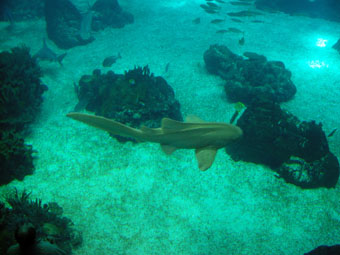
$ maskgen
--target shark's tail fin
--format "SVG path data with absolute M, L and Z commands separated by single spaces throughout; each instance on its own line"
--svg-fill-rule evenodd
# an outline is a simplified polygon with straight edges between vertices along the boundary
M 62 54 L 57 57 L 57 60 L 62 67 L 62 62 L 63 58 L 68 54 L 66 53 L 64 53 Z
M 98 116 L 86 114 L 76 112 L 72 112 L 66 115 L 71 118 L 79 121 L 94 127 L 101 129 L 110 133 L 110 134 L 123 136 L 125 137 L 129 137 L 137 139 L 135 140 L 143 141 L 142 133 L 140 130 L 129 127 L 119 122 L 117 122 L 113 120 Z

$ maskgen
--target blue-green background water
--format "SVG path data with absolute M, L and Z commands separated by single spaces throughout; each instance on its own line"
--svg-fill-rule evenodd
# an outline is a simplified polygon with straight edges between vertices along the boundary
M 114 72 L 121 73 L 138 65 L 148 65 L 154 74 L 163 76 L 175 91 L 176 98 L 180 101 L 183 115 L 195 114 L 208 121 L 228 121 L 234 111 L 234 106 L 226 101 L 222 79 L 207 72 L 203 60 L 203 54 L 211 44 L 219 43 L 227 46 L 237 55 L 249 50 L 264 55 L 270 60 L 282 60 L 293 75 L 292 79 L 297 87 L 297 93 L 293 99 L 280 105 L 303 120 L 315 120 L 322 123 L 326 134 L 340 125 L 340 56 L 331 46 L 339 39 L 340 23 L 300 16 L 291 16 L 281 13 L 265 13 L 257 18 L 264 23 L 247 22 L 236 24 L 229 20 L 219 24 L 210 24 L 211 19 L 226 17 L 225 13 L 245 8 L 225 4 L 221 13 L 215 17 L 203 12 L 199 5 L 205 1 L 158 0 L 128 1 L 121 0 L 121 8 L 134 14 L 135 22 L 120 29 L 109 28 L 92 34 L 97 39 L 89 45 L 69 49 L 61 67 L 56 63 L 40 62 L 44 74 L 43 81 L 50 89 L 45 93 L 41 113 L 32 126 L 32 132 L 25 140 L 38 151 L 33 175 L 0 188 L 0 193 L 6 193 L 13 187 L 32 190 L 32 197 L 39 197 L 45 202 L 55 201 L 64 208 L 64 212 L 84 234 L 84 244 L 73 254 L 196 254 L 302 254 L 322 244 L 331 245 L 340 244 L 340 188 L 304 190 L 274 177 L 274 172 L 267 167 L 250 163 L 232 161 L 223 150 L 219 151 L 214 165 L 205 173 L 198 170 L 193 151 L 181 149 L 169 157 L 162 152 L 157 144 L 120 144 L 107 134 L 66 118 L 65 114 L 73 110 L 77 100 L 73 85 L 84 74 L 90 74 L 95 67 L 107 70 L 100 65 L 106 56 L 120 53 L 123 57 L 112 66 Z M 32 54 L 38 51 L 46 34 L 45 20 L 17 22 L 14 31 L 6 31 L 7 22 L 0 23 L 0 49 L 5 50 L 24 44 L 30 46 Z M 235 26 L 245 32 L 245 46 L 238 45 L 239 33 L 216 34 L 216 30 Z M 340 133 L 336 132 L 329 140 L 330 150 L 340 158 Z M 73 2 L 80 10 L 86 11 L 87 1 L 78 0 Z M 325 48 L 316 45 L 319 38 L 327 40 Z M 48 40 L 49 46 L 59 54 L 64 53 Z M 325 63 L 319 68 L 311 68 L 313 62 Z M 202 20 L 198 25 L 191 22 L 198 17 Z M 164 72 L 166 64 L 170 63 L 168 72 Z

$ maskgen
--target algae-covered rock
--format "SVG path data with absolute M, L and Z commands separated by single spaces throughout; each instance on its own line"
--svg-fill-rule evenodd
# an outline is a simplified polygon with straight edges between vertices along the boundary
M 267 61 L 266 57 L 252 52 L 245 52 L 244 55 L 246 59 L 233 53 L 225 46 L 219 45 L 212 45 L 204 54 L 204 60 L 208 71 L 218 75 L 226 81 L 224 88 L 228 99 L 232 102 L 242 102 L 245 104 L 249 104 L 254 100 L 258 99 L 265 100 L 269 99 L 278 102 L 282 102 L 287 101 L 293 97 L 296 92 L 296 88 L 291 79 L 291 72 L 285 68 L 284 62 L 276 61 Z
M 240 160 L 268 165 L 288 182 L 299 186 L 303 188 L 308 188 L 325 187 L 329 188 L 335 186 L 339 177 L 339 163 L 336 157 L 330 152 L 327 140 L 321 124 L 314 121 L 301 121 L 292 114 L 281 109 L 278 103 L 271 101 L 253 101 L 247 108 L 237 122 L 237 124 L 243 131 L 243 137 L 234 143 L 229 145 L 226 149 L 234 160 Z
M 6 218 L 6 223 L 4 226 L 7 232 L 14 236 L 14 233 L 17 227 L 23 224 L 28 223 L 32 224 L 36 231 L 38 240 L 42 240 L 55 243 L 58 247 L 70 254 L 72 253 L 72 249 L 78 247 L 82 242 L 82 235 L 74 226 L 73 222 L 68 218 L 59 214 L 57 214 L 52 210 L 50 208 L 49 204 L 43 204 L 40 199 L 31 200 L 29 197 L 31 195 L 25 191 L 19 194 L 16 189 L 15 192 L 7 197 L 6 202 L 10 205 L 11 209 L 7 209 Z M 54 203 L 53 208 L 57 207 Z
M 98 115 L 113 119 L 132 127 L 139 127 L 143 125 L 150 127 L 159 127 L 162 118 L 166 117 L 178 120 L 182 120 L 179 103 L 175 98 L 174 91 L 161 76 L 156 77 L 152 74 L 147 66 L 143 68 L 139 67 L 132 70 L 126 71 L 124 75 L 118 74 L 114 74 L 111 70 L 105 74 L 101 74 L 99 70 L 95 70 L 92 75 L 83 75 L 80 80 L 79 84 L 76 88 L 79 100 L 75 110 L 85 109 L 93 112 Z
M 32 155 L 33 151 L 31 146 L 25 144 L 23 139 L 16 132 L 5 130 L 0 130 L 0 185 L 8 184 L 10 182 L 15 179 L 23 180 L 26 175 L 32 175 L 34 168 L 33 161 L 33 157 Z
M 31 56 L 27 47 L 14 47 L 11 52 L 5 51 L 0 53 L 0 127 L 7 126 L 5 127 L 11 126 L 17 129 L 23 128 L 24 124 L 32 122 L 39 111 L 40 106 L 43 100 L 42 96 L 43 92 L 47 90 L 47 86 L 43 85 L 40 79 L 42 75 L 39 67 L 36 62 Z

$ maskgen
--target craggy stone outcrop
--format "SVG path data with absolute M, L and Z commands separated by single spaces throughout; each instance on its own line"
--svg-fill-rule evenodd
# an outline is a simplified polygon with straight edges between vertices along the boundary
M 133 15 L 127 12 L 122 10 L 117 0 L 97 0 L 91 9 L 95 12 L 94 13 L 92 27 L 93 30 L 96 31 L 103 29 L 106 27 L 123 28 L 126 24 L 130 24 L 134 22 Z
M 266 57 L 252 52 L 245 52 L 244 55 L 246 59 L 231 52 L 226 46 L 218 45 L 212 45 L 204 54 L 204 60 L 208 71 L 219 76 L 226 80 L 225 91 L 228 99 L 233 102 L 242 102 L 245 104 L 249 104 L 254 100 L 259 99 L 264 100 L 269 99 L 278 102 L 282 102 L 287 101 L 293 97 L 296 92 L 296 88 L 291 79 L 291 72 L 285 68 L 285 65 L 279 61 L 267 61 Z
M 101 74 L 100 70 L 94 70 L 92 75 L 83 75 L 80 80 L 76 90 L 79 100 L 75 110 L 78 111 L 84 108 L 89 111 L 94 112 L 98 115 L 113 119 L 132 127 L 139 127 L 143 125 L 150 127 L 159 127 L 162 118 L 167 117 L 178 120 L 182 120 L 182 116 L 180 112 L 180 104 L 175 98 L 174 91 L 162 77 L 153 75 L 147 66 L 143 68 L 139 67 L 132 70 L 126 71 L 124 75 L 114 73 L 110 71 L 105 74 Z M 120 141 L 131 139 L 124 138 Z
M 237 122 L 237 124 L 243 131 L 243 137 L 239 140 L 227 147 L 227 151 L 235 161 L 242 160 L 250 162 L 265 164 L 269 166 L 288 182 L 304 188 L 330 187 L 335 187 L 339 177 L 339 163 L 337 159 L 329 150 L 327 139 L 321 124 L 318 124 L 314 121 L 301 121 L 289 112 L 282 110 L 278 104 L 272 101 L 255 101 L 249 105 Z
M 68 0 L 45 0 L 45 12 L 46 26 L 48 37 L 60 48 L 64 49 L 68 49 L 76 46 L 88 44 L 94 40 L 94 38 L 90 37 L 86 40 L 82 39 L 80 35 L 82 17 L 80 13 L 76 7 Z

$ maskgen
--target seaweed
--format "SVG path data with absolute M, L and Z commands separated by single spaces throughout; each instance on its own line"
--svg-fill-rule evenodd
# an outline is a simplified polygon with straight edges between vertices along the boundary
M 33 151 L 32 146 L 24 143 L 24 139 L 17 133 L 13 131 L 9 130 L 0 130 L 0 185 L 7 184 L 14 179 L 23 180 L 26 175 L 32 174 L 34 169 L 33 160 Z
M 6 201 L 11 207 L 8 212 L 6 223 L 6 230 L 13 235 L 17 227 L 26 223 L 31 223 L 36 230 L 38 239 L 42 240 L 46 240 L 57 245 L 69 254 L 72 250 L 72 248 L 79 246 L 82 242 L 82 236 L 80 232 L 75 229 L 72 221 L 66 217 L 62 217 L 62 208 L 55 203 L 45 204 L 39 199 L 31 200 L 30 197 L 31 193 L 24 191 L 21 193 L 15 188 L 15 192 L 7 197 Z

